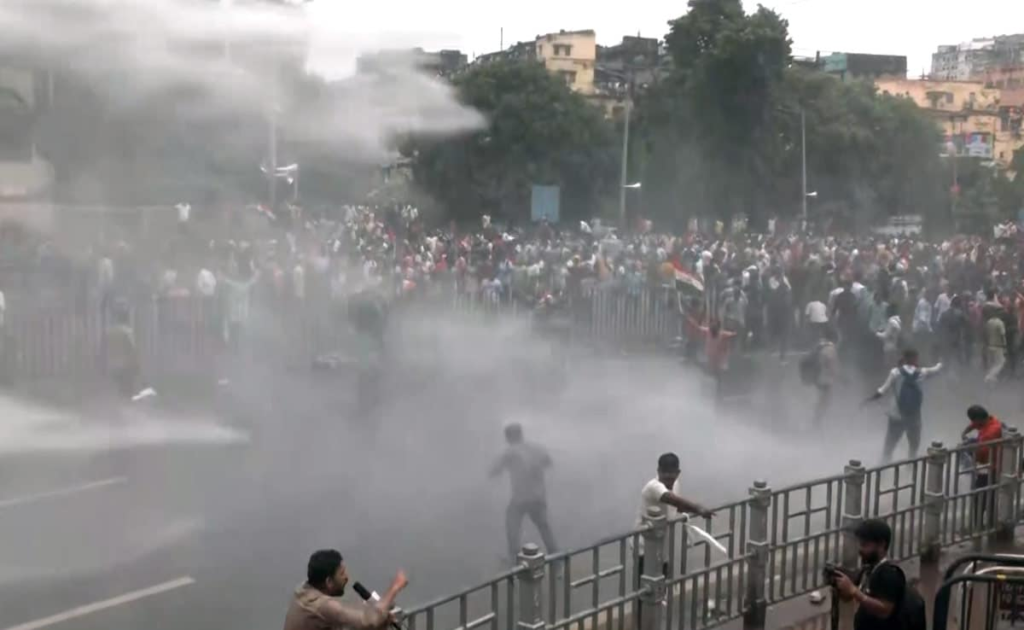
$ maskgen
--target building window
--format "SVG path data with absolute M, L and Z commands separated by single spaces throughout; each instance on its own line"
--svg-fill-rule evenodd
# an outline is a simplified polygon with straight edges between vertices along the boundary
M 567 71 L 563 70 L 558 72 L 559 76 L 564 80 L 567 86 L 571 88 L 575 85 L 577 73 L 574 71 Z
M 568 57 L 571 56 L 572 46 L 564 44 L 554 44 L 554 56 L 564 56 Z
M 946 92 L 945 96 L 945 100 L 947 104 L 952 104 L 954 99 L 954 95 L 951 93 Z

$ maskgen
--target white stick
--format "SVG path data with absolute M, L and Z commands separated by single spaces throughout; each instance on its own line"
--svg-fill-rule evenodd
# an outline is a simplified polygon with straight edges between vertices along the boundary
M 131 398 L 132 402 L 137 402 L 151 397 L 156 396 L 156 392 L 152 387 L 147 387 Z
M 698 536 L 716 548 L 722 553 L 728 555 L 728 550 L 719 541 L 706 531 L 695 525 L 688 523 L 686 524 L 690 529 L 693 532 Z

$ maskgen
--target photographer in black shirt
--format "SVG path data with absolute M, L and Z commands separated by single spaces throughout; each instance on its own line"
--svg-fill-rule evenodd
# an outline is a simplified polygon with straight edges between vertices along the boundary
M 858 606 L 854 619 L 854 630 L 900 630 L 904 627 L 899 611 L 907 591 L 906 579 L 902 569 L 888 560 L 887 556 L 892 537 L 891 527 L 883 521 L 871 518 L 859 524 L 854 532 L 859 544 L 859 553 L 862 563 L 862 569 L 859 586 L 845 574 L 839 572 L 835 577 L 835 586 L 844 601 L 856 601 Z

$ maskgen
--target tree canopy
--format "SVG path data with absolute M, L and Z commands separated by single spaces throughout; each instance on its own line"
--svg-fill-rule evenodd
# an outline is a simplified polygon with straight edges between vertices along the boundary
M 483 113 L 489 123 L 477 132 L 452 138 L 416 138 L 404 150 L 414 157 L 414 182 L 445 208 L 452 219 L 473 219 L 487 213 L 519 222 L 529 218 L 531 185 L 560 185 L 562 218 L 591 217 L 601 196 L 617 189 L 617 157 L 615 131 L 597 107 L 569 89 L 565 82 L 537 63 L 504 61 L 473 67 L 454 81 L 460 100 Z
M 801 207 L 801 111 L 806 123 L 808 190 L 818 192 L 811 205 L 811 218 L 853 217 L 867 222 L 881 215 L 917 212 L 929 215 L 948 207 L 941 182 L 942 168 L 938 161 L 938 131 L 933 121 L 910 101 L 877 94 L 873 84 L 842 80 L 792 61 L 787 21 L 764 6 L 746 15 L 739 0 L 691 0 L 689 12 L 672 22 L 666 42 L 673 64 L 670 77 L 643 97 L 638 108 L 638 148 L 643 154 L 647 210 L 656 217 L 675 224 L 692 215 L 724 218 L 743 213 L 757 225 L 772 215 L 796 216 Z

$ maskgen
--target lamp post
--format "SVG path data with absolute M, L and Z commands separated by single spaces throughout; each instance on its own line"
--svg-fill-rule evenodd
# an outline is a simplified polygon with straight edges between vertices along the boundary
M 622 172 L 619 181 L 619 224 L 624 231 L 626 227 L 626 189 L 631 188 L 640 188 L 639 184 L 630 186 L 629 181 L 629 120 L 633 111 L 633 78 L 630 74 L 629 81 L 626 85 L 626 98 L 625 119 L 622 124 Z
M 807 228 L 808 214 L 807 168 L 806 139 L 806 126 L 805 111 L 802 106 L 800 110 L 801 132 L 802 179 L 802 228 L 805 232 Z

